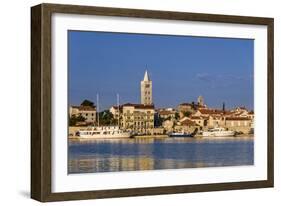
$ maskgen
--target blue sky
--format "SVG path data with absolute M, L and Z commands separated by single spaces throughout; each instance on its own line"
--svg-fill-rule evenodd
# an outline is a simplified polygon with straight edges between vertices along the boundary
M 140 103 L 140 82 L 143 78 L 146 67 L 153 82 L 153 101 L 156 107 L 176 107 L 179 103 L 197 101 L 197 96 L 202 95 L 206 104 L 210 107 L 221 108 L 224 101 L 227 109 L 239 106 L 245 106 L 249 109 L 253 109 L 253 96 L 254 40 L 244 39 L 215 38 L 201 37 L 139 34 L 111 33 L 101 32 L 69 31 L 68 39 L 69 105 L 79 105 L 84 98 L 96 102 L 96 94 L 99 93 L 101 109 L 106 109 L 116 103 L 116 93 L 120 94 L 120 103 Z

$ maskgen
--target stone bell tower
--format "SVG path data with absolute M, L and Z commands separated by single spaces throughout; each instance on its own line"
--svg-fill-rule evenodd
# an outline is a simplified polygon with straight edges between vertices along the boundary
M 149 77 L 147 70 L 145 72 L 143 81 L 141 81 L 141 104 L 147 105 L 151 105 L 153 104 L 152 95 L 152 82 Z

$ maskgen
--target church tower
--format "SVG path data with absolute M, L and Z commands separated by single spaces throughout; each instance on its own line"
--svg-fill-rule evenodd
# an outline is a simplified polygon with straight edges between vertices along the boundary
M 141 104 L 148 105 L 149 105 L 153 104 L 152 97 L 152 82 L 149 77 L 148 74 L 147 69 L 145 72 L 143 81 L 141 81 Z
M 203 106 L 204 106 L 204 101 L 202 96 L 199 96 L 197 101 L 198 103 L 198 105 Z

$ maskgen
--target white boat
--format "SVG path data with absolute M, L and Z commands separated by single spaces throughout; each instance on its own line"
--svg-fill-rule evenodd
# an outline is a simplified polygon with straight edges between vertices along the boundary
M 78 135 L 80 138 L 81 139 L 111 139 L 128 138 L 132 137 L 132 134 L 130 132 L 120 129 L 119 122 L 119 115 L 118 118 L 118 126 L 100 126 L 99 123 L 99 115 L 97 115 L 97 122 L 98 126 L 94 126 L 79 130 Z M 99 96 L 97 93 L 97 114 L 99 114 Z M 118 111 L 118 115 L 119 113 L 119 96 L 117 93 L 117 99 Z
M 112 139 L 125 138 L 129 138 L 132 136 L 130 132 L 124 131 L 117 126 L 102 126 L 98 127 L 89 127 L 85 129 L 79 130 L 78 134 L 79 138 L 84 139 Z
M 168 136 L 171 137 L 191 137 L 195 136 L 191 133 L 181 132 L 171 132 L 173 133 L 169 133 Z
M 203 137 L 231 137 L 235 135 L 235 131 L 227 130 L 224 128 L 212 128 L 214 129 L 210 129 L 207 131 L 203 131 L 202 134 Z

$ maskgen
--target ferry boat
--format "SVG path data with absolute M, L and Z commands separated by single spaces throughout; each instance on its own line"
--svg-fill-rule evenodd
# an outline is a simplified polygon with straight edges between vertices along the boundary
M 128 138 L 132 137 L 132 134 L 130 132 L 124 131 L 117 126 L 102 126 L 98 127 L 89 127 L 85 129 L 81 130 L 79 130 L 78 135 L 81 139 L 109 139 Z
M 202 134 L 203 137 L 231 137 L 235 136 L 235 131 L 227 130 L 224 128 L 212 128 L 214 129 L 210 129 L 207 131 L 203 131 Z
M 170 137 L 193 137 L 194 135 L 192 133 L 180 132 L 172 132 L 167 135 Z

